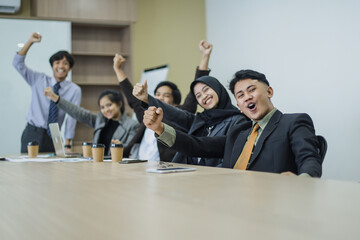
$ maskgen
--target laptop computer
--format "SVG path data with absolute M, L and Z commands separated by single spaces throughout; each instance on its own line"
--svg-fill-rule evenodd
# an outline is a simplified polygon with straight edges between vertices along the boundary
M 62 139 L 58 123 L 52 123 L 48 125 L 50 126 L 49 127 L 52 138 L 53 144 L 55 149 L 55 153 L 57 157 L 70 158 L 80 157 L 82 155 L 79 153 L 73 153 L 69 154 L 65 152 L 64 144 Z

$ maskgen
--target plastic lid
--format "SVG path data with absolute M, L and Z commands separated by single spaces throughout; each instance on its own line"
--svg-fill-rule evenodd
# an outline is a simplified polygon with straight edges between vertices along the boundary
M 92 148 L 105 148 L 105 145 L 103 144 L 93 143 L 92 146 Z
M 83 142 L 82 145 L 85 146 L 90 146 L 88 145 L 92 146 L 94 144 L 91 142 Z
M 113 144 L 115 143 L 111 144 L 111 148 L 114 148 L 123 147 L 123 144 Z
M 30 141 L 32 142 L 28 142 L 28 146 L 36 146 L 40 144 L 36 141 Z

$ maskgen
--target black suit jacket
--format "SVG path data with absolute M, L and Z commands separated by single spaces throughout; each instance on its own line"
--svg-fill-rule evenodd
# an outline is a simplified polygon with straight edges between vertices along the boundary
M 259 138 L 249 162 L 247 170 L 260 171 L 278 173 L 290 171 L 296 174 L 307 173 L 314 177 L 320 177 L 322 173 L 321 161 L 318 149 L 318 142 L 315 133 L 313 123 L 309 115 L 305 114 L 283 114 L 279 111 L 276 111 L 263 131 Z M 233 168 L 246 142 L 251 130 L 251 123 L 243 123 L 232 127 L 226 136 L 218 137 L 202 137 L 198 138 L 176 131 L 176 140 L 171 149 L 182 152 L 195 157 L 224 157 L 222 167 L 229 168 Z

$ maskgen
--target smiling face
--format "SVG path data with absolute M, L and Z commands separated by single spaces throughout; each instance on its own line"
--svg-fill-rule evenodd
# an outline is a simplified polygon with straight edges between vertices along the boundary
M 219 99 L 217 94 L 212 88 L 205 84 L 201 82 L 198 82 L 194 87 L 193 91 L 199 105 L 203 107 L 203 108 L 207 110 L 216 108 L 219 102 Z
M 237 105 L 244 114 L 249 118 L 255 121 L 259 121 L 271 111 L 274 107 L 270 99 L 273 95 L 273 89 L 269 86 L 264 83 L 257 80 L 249 79 L 244 79 L 246 80 L 241 80 L 236 83 L 234 89 L 234 93 L 237 103 Z
M 121 117 L 121 105 L 117 105 L 116 103 L 110 101 L 110 99 L 106 96 L 105 96 L 101 98 L 99 102 L 101 112 L 105 118 L 115 120 L 113 121 L 118 121 Z
M 65 56 L 60 60 L 55 60 L 52 65 L 53 74 L 55 78 L 58 82 L 64 81 L 66 78 L 70 70 L 71 70 L 70 65 Z
M 174 99 L 172 93 L 172 89 L 168 86 L 165 85 L 160 87 L 156 90 L 155 97 L 155 98 L 161 101 L 171 105 L 174 105 Z

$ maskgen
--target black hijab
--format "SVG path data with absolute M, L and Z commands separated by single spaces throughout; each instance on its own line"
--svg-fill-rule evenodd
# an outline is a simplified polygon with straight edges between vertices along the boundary
M 203 76 L 193 81 L 190 87 L 193 94 L 195 96 L 193 88 L 196 84 L 200 82 L 205 84 L 214 90 L 218 96 L 219 101 L 217 106 L 213 109 L 205 110 L 198 115 L 205 123 L 205 127 L 213 126 L 219 123 L 224 120 L 224 119 L 234 115 L 240 114 L 240 111 L 236 107 L 232 105 L 231 100 L 228 93 L 224 87 L 216 78 L 209 76 Z

